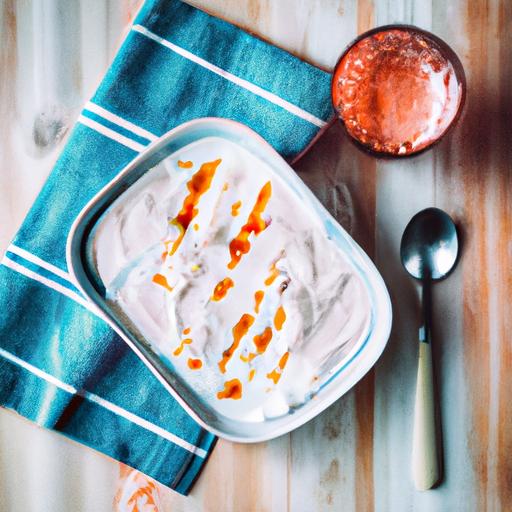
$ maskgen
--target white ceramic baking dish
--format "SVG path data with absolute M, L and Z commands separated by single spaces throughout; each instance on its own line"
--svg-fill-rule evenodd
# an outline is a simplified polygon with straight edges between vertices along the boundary
M 300 426 L 320 413 L 354 386 L 377 361 L 388 340 L 392 317 L 390 299 L 382 278 L 369 258 L 327 211 L 282 157 L 263 139 L 249 128 L 237 122 L 218 118 L 205 118 L 188 122 L 172 130 L 157 140 L 138 156 L 88 203 L 74 222 L 68 238 L 67 251 L 68 268 L 80 290 L 99 310 L 101 315 L 128 344 L 162 384 L 197 422 L 216 435 L 237 442 L 260 442 L 279 436 Z M 125 323 L 105 299 L 105 289 L 97 272 L 92 254 L 92 234 L 109 206 L 143 175 L 161 161 L 188 145 L 208 137 L 220 137 L 240 146 L 268 165 L 290 188 L 321 222 L 327 236 L 336 243 L 361 279 L 368 295 L 371 309 L 369 327 L 343 358 L 332 365 L 332 370 L 320 377 L 320 388 L 313 398 L 284 416 L 256 422 L 233 420 L 218 413 L 200 397 L 186 380 L 179 376 L 151 346 L 150 340 L 145 340 Z

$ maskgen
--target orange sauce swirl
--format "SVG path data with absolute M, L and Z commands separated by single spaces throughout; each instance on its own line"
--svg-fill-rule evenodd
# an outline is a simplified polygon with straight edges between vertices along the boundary
M 274 384 L 278 383 L 282 375 L 282 373 L 287 363 L 289 356 L 289 352 L 286 352 L 280 359 L 278 365 L 273 371 L 268 374 L 267 373 L 267 378 L 273 380 Z
M 259 312 L 260 305 L 264 297 L 264 291 L 260 290 L 257 290 L 254 295 L 255 301 L 255 305 L 254 310 L 257 315 Z
M 193 167 L 193 162 L 191 161 L 184 161 L 178 160 L 178 167 L 181 168 L 185 169 L 189 169 Z
M 217 393 L 217 399 L 232 399 L 237 400 L 242 397 L 242 385 L 239 379 L 234 379 L 224 383 L 224 390 Z
M 231 215 L 235 217 L 238 216 L 240 207 L 241 207 L 242 203 L 240 200 L 236 202 L 231 206 Z
M 274 325 L 277 330 L 281 330 L 284 323 L 286 319 L 286 314 L 283 307 L 281 305 L 277 310 L 274 319 Z
M 269 276 L 267 278 L 264 282 L 265 286 L 270 286 L 274 281 L 280 274 L 280 272 L 276 267 L 276 262 L 273 262 L 269 268 L 270 272 Z
M 253 360 L 257 355 L 258 354 L 253 353 L 249 353 L 248 356 L 244 356 L 242 353 L 240 356 L 240 360 L 247 363 Z
M 174 254 L 181 243 L 187 229 L 191 222 L 196 216 L 198 212 L 197 206 L 201 197 L 210 187 L 213 177 L 218 166 L 221 162 L 221 158 L 214 161 L 205 163 L 200 168 L 191 178 L 186 185 L 190 193 L 185 197 L 182 208 L 176 217 L 170 221 L 170 224 L 175 226 L 179 229 L 180 233 L 178 237 L 174 242 L 170 251 L 170 255 Z
M 226 366 L 235 351 L 238 347 L 241 339 L 248 331 L 254 321 L 254 317 L 252 315 L 244 313 L 232 330 L 233 338 L 233 342 L 229 348 L 223 352 L 223 356 L 222 360 L 218 364 L 219 368 L 222 373 L 226 373 Z
M 231 257 L 231 261 L 227 265 L 229 269 L 234 269 L 241 259 L 243 255 L 249 252 L 251 245 L 248 239 L 251 232 L 256 236 L 266 228 L 267 224 L 261 216 L 270 198 L 272 191 L 270 180 L 262 188 L 259 193 L 255 204 L 248 218 L 246 223 L 241 229 L 238 235 L 230 242 L 229 247 Z
M 183 339 L 178 347 L 174 352 L 173 351 L 174 356 L 179 356 L 182 352 L 184 348 L 185 345 L 190 344 L 192 343 L 192 339 L 188 338 L 184 339 Z
M 173 287 L 170 286 L 165 276 L 161 274 L 157 273 L 152 277 L 152 282 L 161 286 L 168 290 L 169 292 L 173 292 Z
M 188 361 L 188 367 L 193 370 L 197 370 L 201 368 L 203 364 L 201 360 L 199 359 L 189 358 Z
M 214 301 L 219 301 L 225 297 L 229 290 L 231 288 L 235 285 L 232 279 L 228 277 L 226 277 L 215 286 L 211 299 Z
M 265 352 L 272 338 L 273 333 L 271 327 L 266 327 L 262 333 L 258 335 L 254 336 L 253 341 L 257 349 L 260 354 Z

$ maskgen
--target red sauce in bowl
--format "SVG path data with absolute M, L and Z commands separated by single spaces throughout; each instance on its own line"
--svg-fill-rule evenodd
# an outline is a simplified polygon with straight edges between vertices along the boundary
M 372 32 L 362 36 L 344 53 L 335 70 L 332 83 L 332 96 L 334 105 L 350 136 L 369 150 L 393 156 L 405 156 L 418 152 L 436 142 L 448 129 L 456 117 L 463 103 L 464 79 L 461 65 L 454 53 L 441 41 L 425 32 L 407 27 L 397 27 Z

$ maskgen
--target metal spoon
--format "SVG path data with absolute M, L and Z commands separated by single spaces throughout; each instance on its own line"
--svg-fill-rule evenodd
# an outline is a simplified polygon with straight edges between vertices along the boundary
M 402 264 L 410 275 L 422 283 L 422 298 L 423 324 L 419 330 L 419 355 L 414 420 L 412 460 L 413 478 L 417 490 L 426 490 L 432 488 L 440 479 L 440 467 L 436 439 L 436 419 L 431 346 L 431 288 L 432 282 L 446 277 L 455 266 L 457 261 L 459 246 L 456 227 L 450 216 L 440 209 L 428 208 L 416 214 L 406 227 L 402 237 L 400 251 Z

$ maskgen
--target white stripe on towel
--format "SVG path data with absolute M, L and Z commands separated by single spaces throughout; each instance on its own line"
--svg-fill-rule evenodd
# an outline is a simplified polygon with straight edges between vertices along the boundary
M 55 266 L 43 260 L 37 256 L 13 244 L 11 244 L 6 250 L 21 257 L 43 268 L 67 281 L 74 285 L 70 275 L 66 272 Z
M 277 105 L 291 113 L 319 127 L 324 127 L 327 123 L 321 119 L 293 104 L 271 92 L 264 89 L 217 66 L 153 33 L 146 28 L 140 25 L 134 25 L 131 29 L 159 43 L 185 58 L 201 66 L 247 90 Z
M 33 280 L 37 281 L 46 286 L 66 296 L 87 309 L 97 316 L 103 319 L 98 309 L 92 304 L 75 292 L 56 282 L 50 279 L 40 275 L 12 260 L 6 255 L 5 255 L 2 261 L 3 265 Z
M 207 453 L 205 450 L 194 445 L 150 422 L 92 393 L 84 391 L 83 396 L 90 401 L 93 402 L 130 421 L 177 445 L 202 458 L 206 457 Z
M 118 125 L 127 130 L 139 136 L 149 140 L 152 142 L 158 138 L 156 135 L 116 115 L 100 106 L 93 103 L 89 101 L 84 107 L 84 109 L 94 113 L 103 118 L 113 123 Z
M 0 347 L 0 355 L 11 362 L 19 366 L 24 368 L 33 374 L 44 380 L 65 391 L 71 394 L 76 394 L 77 390 L 72 386 L 61 381 L 55 377 L 51 375 L 23 360 L 11 353 L 5 350 Z
M 25 369 L 31 373 L 65 391 L 74 395 L 78 394 L 86 399 L 139 426 L 169 441 L 202 458 L 206 457 L 207 453 L 205 450 L 194 445 L 150 422 L 136 415 L 93 393 L 85 391 L 79 391 L 74 387 L 62 381 L 5 350 L 0 347 L 0 355 L 9 361 Z
M 111 139 L 116 141 L 125 146 L 137 152 L 141 151 L 147 147 L 125 136 L 118 133 L 111 129 L 106 127 L 95 121 L 85 116 L 81 115 L 78 118 L 78 122 L 94 130 Z

